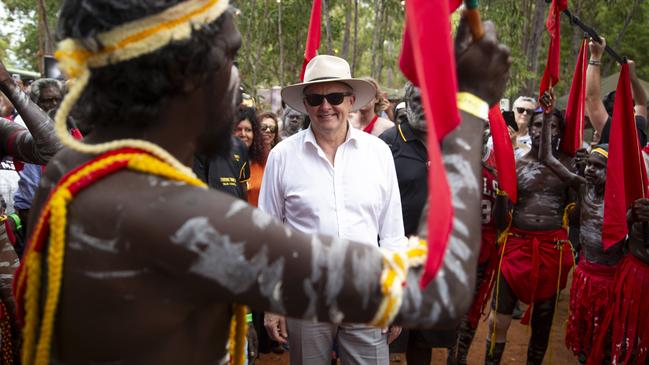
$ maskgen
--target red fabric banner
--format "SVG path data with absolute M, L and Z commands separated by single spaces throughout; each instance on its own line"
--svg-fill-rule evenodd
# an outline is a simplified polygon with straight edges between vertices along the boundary
M 449 9 L 451 13 L 453 12 L 462 4 L 463 0 L 449 0 Z
M 627 211 L 635 200 L 647 196 L 647 177 L 636 130 L 633 100 L 631 90 L 629 74 L 629 67 L 626 63 L 622 66 L 616 92 L 609 144 L 609 156 L 607 164 L 607 178 L 605 190 L 604 213 L 604 219 L 602 229 L 602 236 L 603 246 L 605 250 L 625 238 L 628 232 L 626 216 Z
M 304 75 L 306 66 L 310 60 L 316 56 L 320 45 L 321 37 L 321 22 L 322 4 L 322 0 L 313 0 L 310 19 L 309 27 L 305 49 L 304 56 L 304 60 L 300 77 L 301 81 L 304 81 Z
M 552 0 L 546 23 L 546 27 L 550 35 L 550 43 L 548 51 L 548 56 L 545 70 L 541 82 L 539 97 L 546 91 L 558 83 L 560 71 L 560 20 L 561 12 L 567 8 L 567 0 Z
M 585 112 L 586 82 L 586 74 L 588 63 L 588 41 L 584 40 L 581 46 L 576 64 L 565 115 L 565 128 L 563 137 L 561 141 L 561 150 L 569 155 L 574 157 L 578 149 L 582 148 Z
M 496 162 L 497 178 L 499 187 L 506 192 L 513 203 L 517 203 L 517 178 L 513 148 L 506 123 L 500 109 L 499 104 L 495 104 L 489 111 L 489 122 L 494 146 L 494 150 Z
M 460 121 L 456 99 L 457 89 L 454 50 L 451 34 L 449 1 L 410 0 L 406 1 L 406 26 L 402 51 L 400 59 L 400 65 L 404 75 L 421 89 L 422 101 L 428 126 L 427 143 L 430 164 L 428 174 L 429 207 L 434 207 L 434 214 L 428 214 L 428 242 L 429 250 L 424 273 L 420 284 L 424 286 L 434 278 L 442 262 L 452 226 L 453 214 L 451 195 L 442 159 L 439 143 L 448 133 L 458 126 Z

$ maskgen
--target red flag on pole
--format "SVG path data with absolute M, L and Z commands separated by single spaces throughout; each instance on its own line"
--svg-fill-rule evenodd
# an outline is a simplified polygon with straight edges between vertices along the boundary
M 497 176 L 499 187 L 506 192 L 513 203 L 517 203 L 517 178 L 514 154 L 512 143 L 509 134 L 508 129 L 500 109 L 499 104 L 495 104 L 489 111 L 489 122 L 494 146 L 494 150 L 496 162 Z
M 306 66 L 310 60 L 316 56 L 320 45 L 321 35 L 321 22 L 322 0 L 313 0 L 313 1 L 307 38 L 304 55 L 304 60 L 300 78 L 303 82 Z
M 636 130 L 633 100 L 631 90 L 629 74 L 629 66 L 625 62 L 622 66 L 616 92 L 609 143 L 609 157 L 607 163 L 607 174 L 604 205 L 604 219 L 602 229 L 602 236 L 603 246 L 605 250 L 625 238 L 628 232 L 626 216 L 627 211 L 635 200 L 647 196 L 647 177 Z
M 546 27 L 550 35 L 550 43 L 548 51 L 548 56 L 545 70 L 541 82 L 539 97 L 543 95 L 544 92 L 558 83 L 560 71 L 560 20 L 561 12 L 567 9 L 567 0 L 552 0 L 548 16 L 546 23 Z
M 428 214 L 428 242 L 429 250 L 424 273 L 420 284 L 424 286 L 434 278 L 442 262 L 452 226 L 453 211 L 450 191 L 440 151 L 439 142 L 451 131 L 459 125 L 460 120 L 456 100 L 457 94 L 454 48 L 451 37 L 450 21 L 449 16 L 450 10 L 448 1 L 408 0 L 406 4 L 406 26 L 400 64 L 403 73 L 416 85 L 420 87 L 423 105 L 428 126 L 427 143 L 430 164 L 428 175 L 429 206 L 435 208 L 435 214 Z
M 565 116 L 565 128 L 563 137 L 561 141 L 561 150 L 569 155 L 574 157 L 578 149 L 582 148 L 585 111 L 586 81 L 586 74 L 588 63 L 587 59 L 588 55 L 588 42 L 584 39 L 580 49 L 568 100 Z

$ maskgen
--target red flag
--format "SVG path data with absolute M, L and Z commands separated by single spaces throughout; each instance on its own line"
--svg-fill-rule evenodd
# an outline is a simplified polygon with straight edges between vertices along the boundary
M 321 35 L 321 22 L 322 0 L 313 0 L 310 19 L 309 27 L 305 49 L 304 56 L 304 60 L 300 78 L 303 82 L 306 66 L 310 60 L 316 56 L 320 45 Z
M 449 9 L 451 13 L 455 11 L 461 5 L 463 0 L 449 0 Z
M 452 42 L 449 16 L 450 10 L 448 1 L 408 0 L 406 4 L 406 28 L 404 34 L 404 41 L 400 61 L 401 68 L 406 76 L 421 89 L 423 107 L 428 125 L 427 142 L 430 165 L 428 173 L 429 208 L 434 207 L 434 214 L 428 214 L 428 242 L 429 250 L 424 273 L 420 284 L 424 286 L 434 278 L 442 262 L 452 226 L 453 210 L 451 202 L 451 195 L 440 151 L 439 142 L 460 123 L 456 100 L 457 87 L 454 54 L 454 47 Z
M 506 192 L 514 204 L 517 200 L 517 178 L 514 154 L 512 143 L 509 134 L 508 129 L 498 104 L 496 104 L 489 110 L 489 122 L 494 146 L 494 150 L 496 162 L 497 176 L 499 187 Z
M 565 128 L 563 137 L 561 141 L 561 150 L 574 157 L 578 149 L 582 148 L 585 111 L 586 81 L 586 74 L 588 63 L 587 59 L 588 55 L 588 42 L 584 40 L 580 49 L 568 100 L 565 116 Z
M 560 70 L 560 20 L 561 12 L 567 8 L 567 0 L 552 0 L 546 24 L 546 26 L 550 35 L 550 42 L 546 67 L 541 82 L 539 97 L 543 95 L 544 92 L 558 83 Z
M 604 211 L 604 219 L 602 229 L 603 249 L 607 249 L 624 238 L 628 232 L 626 217 L 627 211 L 635 200 L 647 196 L 647 177 L 636 130 L 633 100 L 631 90 L 629 74 L 629 66 L 625 62 L 622 66 L 616 92 L 609 143 L 609 157 L 607 163 L 607 178 L 605 190 Z

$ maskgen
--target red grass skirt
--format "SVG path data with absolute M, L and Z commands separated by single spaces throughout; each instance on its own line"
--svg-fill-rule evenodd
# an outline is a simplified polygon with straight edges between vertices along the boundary
M 561 269 L 560 288 L 565 288 L 568 274 L 573 264 L 574 260 L 570 245 L 564 244 L 568 242 L 567 231 L 562 229 L 547 231 L 529 231 L 511 228 L 504 249 L 504 255 L 502 265 L 502 273 L 519 300 L 527 304 L 552 298 L 557 292 L 557 282 L 560 269 Z
M 601 364 L 604 357 L 605 330 L 610 327 L 612 332 L 611 364 L 645 364 L 648 358 L 649 344 L 649 265 L 632 256 L 628 253 L 623 259 L 615 276 L 613 305 L 609 306 L 602 330 L 597 338 L 592 354 L 589 358 L 587 364 Z
M 601 332 L 607 309 L 610 305 L 614 291 L 614 281 L 617 265 L 611 266 L 588 262 L 584 259 L 579 263 L 574 272 L 570 296 L 570 308 L 565 341 L 566 346 L 577 356 L 582 353 L 589 357 L 594 341 Z
M 497 235 L 495 231 L 490 229 L 483 229 L 482 234 L 482 240 L 478 265 L 480 267 L 485 267 L 482 280 L 476 283 L 477 290 L 471 306 L 467 314 L 467 317 L 472 328 L 477 328 L 478 322 L 483 314 L 486 306 L 488 302 L 495 283 L 496 272 L 498 264 L 498 258 Z

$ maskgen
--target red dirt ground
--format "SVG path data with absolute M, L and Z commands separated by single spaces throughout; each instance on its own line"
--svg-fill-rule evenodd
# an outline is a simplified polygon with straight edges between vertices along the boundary
M 545 357 L 544 364 L 561 365 L 575 365 L 579 362 L 564 345 L 565 324 L 567 320 L 570 282 L 563 292 L 558 307 L 548 350 Z M 526 326 L 522 326 L 518 321 L 514 321 L 508 332 L 508 341 L 501 365 L 517 365 L 524 364 L 526 359 L 527 344 L 530 334 L 529 330 Z M 483 364 L 485 352 L 485 339 L 487 335 L 487 323 L 483 320 L 480 324 L 469 355 L 469 364 Z M 288 353 L 278 355 L 272 354 L 262 354 L 254 365 L 289 365 Z M 433 359 L 431 364 L 446 364 L 446 350 L 436 349 L 433 353 Z M 406 365 L 405 356 L 401 355 L 401 361 L 394 361 L 394 355 L 391 365 Z

